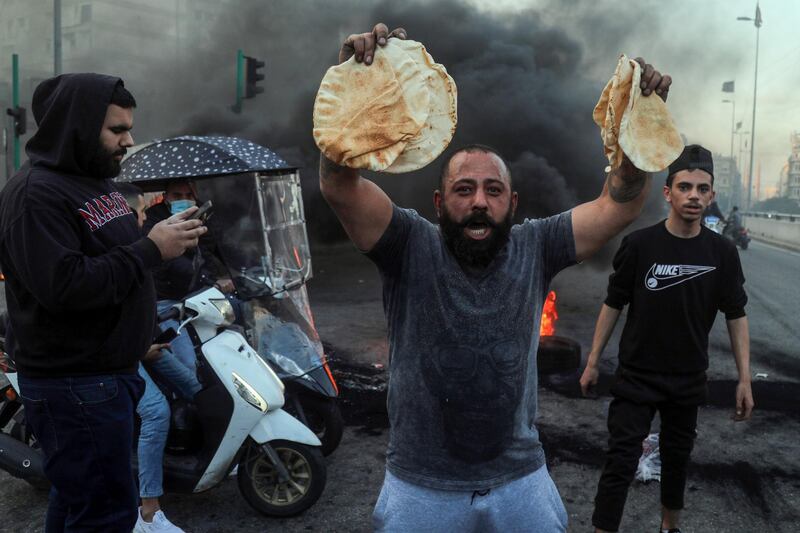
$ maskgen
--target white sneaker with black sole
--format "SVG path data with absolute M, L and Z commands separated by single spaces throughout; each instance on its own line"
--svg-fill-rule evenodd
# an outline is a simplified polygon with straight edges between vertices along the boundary
M 143 519 L 141 512 L 141 506 L 139 508 L 137 521 L 134 528 L 133 533 L 186 533 L 182 529 L 176 526 L 169 521 L 161 510 L 156 511 L 151 522 L 148 522 Z

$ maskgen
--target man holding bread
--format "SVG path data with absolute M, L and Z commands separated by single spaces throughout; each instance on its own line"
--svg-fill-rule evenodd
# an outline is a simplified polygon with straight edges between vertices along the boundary
M 397 207 L 376 184 L 360 176 L 357 168 L 374 168 L 347 162 L 359 138 L 336 141 L 347 150 L 323 150 L 320 166 L 320 189 L 355 245 L 377 264 L 383 280 L 390 349 L 390 380 L 388 407 L 391 429 L 385 481 L 372 518 L 377 531 L 566 531 L 567 514 L 549 474 L 535 423 L 537 400 L 536 356 L 540 315 L 550 281 L 562 269 L 591 256 L 639 215 L 649 183 L 648 175 L 626 159 L 609 174 L 599 198 L 556 216 L 511 225 L 517 202 L 508 165 L 496 149 L 476 144 L 453 151 L 443 163 L 439 188 L 432 195 L 440 225 L 430 223 L 414 211 Z M 406 40 L 406 31 L 377 24 L 371 32 L 349 36 L 342 46 L 338 60 L 361 72 L 375 69 L 397 40 Z M 665 100 L 671 81 L 641 60 L 641 92 L 645 100 L 654 92 Z M 385 138 L 393 132 L 380 131 L 381 121 L 375 120 L 375 137 Z M 371 153 L 362 160 L 380 161 L 382 154 Z M 379 109 L 389 118 L 398 109 Z M 390 83 L 382 94 L 390 94 L 395 86 Z M 315 107 L 315 137 L 319 140 Z M 348 165 L 339 166 L 328 155 Z

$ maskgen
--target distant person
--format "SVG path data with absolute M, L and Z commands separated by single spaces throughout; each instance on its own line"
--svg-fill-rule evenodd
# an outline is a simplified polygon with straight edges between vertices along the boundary
M 698 406 L 705 402 L 707 393 L 708 335 L 719 310 L 725 314 L 739 376 L 735 399 L 735 420 L 749 420 L 754 405 L 751 390 L 749 336 L 743 275 L 736 247 L 729 241 L 701 225 L 701 213 L 713 198 L 713 161 L 709 151 L 698 145 L 690 145 L 670 167 L 663 194 L 670 207 L 668 218 L 652 226 L 629 234 L 623 240 L 613 262 L 614 271 L 609 280 L 608 295 L 600 311 L 588 360 L 579 382 L 585 396 L 598 381 L 598 362 L 624 306 L 630 304 L 619 348 L 619 364 L 611 391 L 613 398 L 608 411 L 609 450 L 598 486 L 592 522 L 598 532 L 618 530 L 629 486 L 635 475 L 643 441 L 647 437 L 655 413 L 659 411 L 661 422 L 659 441 L 661 473 L 662 532 L 677 533 L 680 511 L 683 507 L 687 468 L 696 433 Z
M 742 226 L 742 219 L 739 210 L 738 206 L 733 206 L 733 207 L 728 217 L 726 225 L 724 230 L 724 234 L 732 238 L 735 235 L 741 230 Z
M 474 144 L 454 151 L 443 162 L 438 189 L 432 195 L 439 223 L 438 227 L 411 210 L 397 207 L 375 183 L 360 176 L 357 170 L 336 165 L 322 155 L 320 165 L 320 189 L 356 247 L 375 262 L 382 276 L 391 356 L 388 408 L 391 427 L 386 477 L 372 517 L 375 530 L 392 532 L 565 531 L 568 518 L 557 489 L 549 475 L 536 426 L 537 378 L 536 356 L 540 315 L 550 282 L 559 271 L 592 255 L 640 214 L 649 178 L 628 161 L 609 174 L 600 197 L 557 216 L 511 225 L 518 199 L 507 163 L 496 149 Z M 348 36 L 339 53 L 340 64 L 352 56 L 367 66 L 389 39 L 406 37 L 406 31 L 377 24 L 372 32 Z M 642 86 L 645 96 L 655 92 L 665 98 L 671 81 L 640 59 L 643 69 Z
M 145 383 L 145 389 L 136 409 L 141 421 L 137 447 L 140 507 L 133 533 L 183 533 L 181 529 L 168 520 L 160 505 L 160 498 L 163 494 L 163 461 L 171 420 L 170 404 L 153 378 L 166 382 L 167 386 L 188 400 L 192 400 L 194 396 L 202 388 L 196 376 L 196 368 L 193 363 L 189 368 L 180 362 L 170 349 L 170 344 L 152 345 L 138 367 L 138 373 Z M 129 183 L 120 183 L 116 185 L 128 204 L 138 215 L 139 227 L 146 221 L 144 196 L 139 188 Z
M 131 133 L 135 100 L 117 77 L 94 74 L 66 74 L 40 82 L 33 95 L 32 110 L 39 128 L 25 146 L 31 165 L 13 177 L 0 194 L 0 260 L 4 274 L 10 327 L 6 345 L 18 367 L 20 392 L 27 420 L 45 456 L 44 471 L 52 486 L 44 531 L 82 531 L 129 532 L 136 525 L 136 490 L 131 467 L 134 409 L 144 388 L 137 371 L 138 361 L 151 344 L 155 313 L 155 293 L 150 269 L 193 248 L 205 230 L 199 221 L 185 221 L 193 209 L 155 225 L 143 238 L 133 213 L 110 179 L 120 173 L 120 160 L 133 144 Z

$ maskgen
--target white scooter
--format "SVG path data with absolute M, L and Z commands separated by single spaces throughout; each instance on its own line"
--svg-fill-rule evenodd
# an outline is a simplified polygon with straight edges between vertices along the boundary
M 170 438 L 183 435 L 181 451 L 167 448 L 164 463 L 164 484 L 166 492 L 193 493 L 205 491 L 221 483 L 235 467 L 239 489 L 247 502 L 259 512 L 272 516 L 290 516 L 304 511 L 317 501 L 326 484 L 326 466 L 320 450 L 321 442 L 310 429 L 280 408 L 284 405 L 283 384 L 274 372 L 248 343 L 241 331 L 233 324 L 235 316 L 233 306 L 218 289 L 211 288 L 189 296 L 184 302 L 159 315 L 159 320 L 182 319 L 180 327 L 186 329 L 196 348 L 199 380 L 203 387 L 190 404 L 177 408 L 173 405 Z M 41 456 L 29 431 L 19 427 L 25 421 L 20 408 L 11 423 L 12 429 L 0 435 L 0 446 L 6 453 L 0 467 L 36 485 L 44 480 L 41 464 Z M 18 393 L 17 375 L 9 366 L 4 374 Z M 10 442 L 16 434 L 16 444 Z

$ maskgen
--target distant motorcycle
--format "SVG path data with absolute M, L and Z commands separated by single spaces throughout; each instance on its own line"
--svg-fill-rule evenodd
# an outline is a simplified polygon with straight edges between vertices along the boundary
M 743 250 L 747 250 L 751 238 L 749 237 L 748 230 L 743 226 L 738 226 L 729 223 L 725 227 L 722 235 L 734 242 L 737 246 Z

